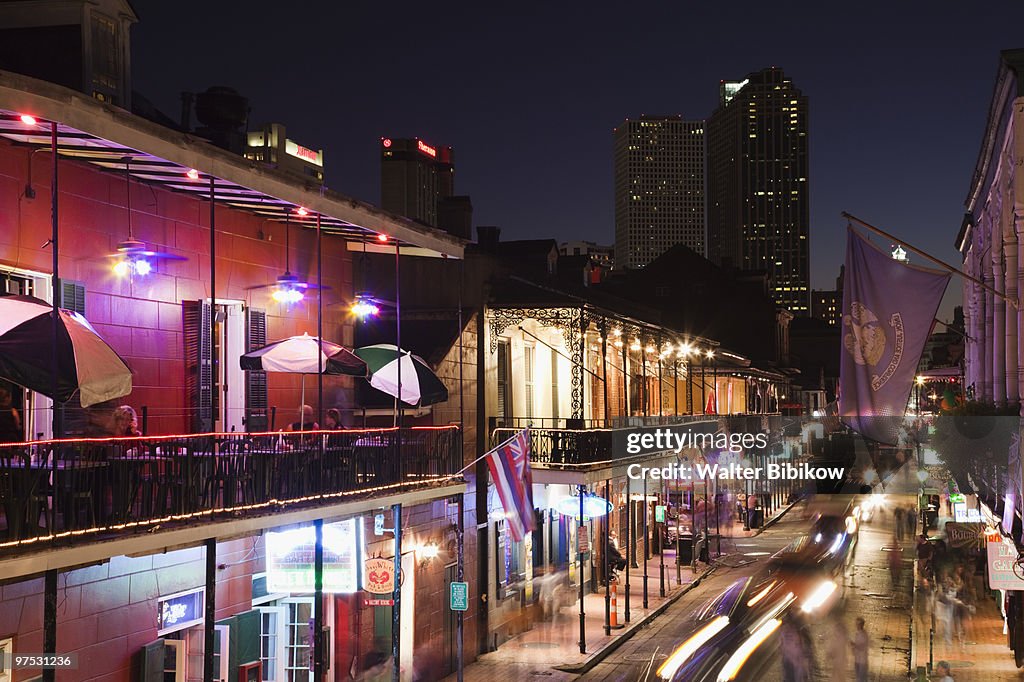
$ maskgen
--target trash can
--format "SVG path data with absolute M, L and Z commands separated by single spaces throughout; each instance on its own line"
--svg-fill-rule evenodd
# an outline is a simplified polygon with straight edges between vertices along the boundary
M 751 529 L 761 528 L 764 522 L 764 512 L 763 508 L 758 508 L 756 509 L 752 509 L 748 511 L 748 524 Z
M 692 562 L 693 554 L 693 534 L 682 534 L 679 539 L 679 542 L 673 546 L 678 547 L 677 563 L 684 565 L 688 565 Z

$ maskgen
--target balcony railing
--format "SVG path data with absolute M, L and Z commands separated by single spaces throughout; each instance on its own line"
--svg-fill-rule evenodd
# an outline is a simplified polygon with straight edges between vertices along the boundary
M 0 445 L 0 502 L 6 526 L 0 538 L 0 553 L 40 539 L 61 542 L 85 535 L 94 537 L 150 531 L 155 525 L 184 520 L 193 523 L 291 504 L 318 504 L 382 492 L 391 492 L 443 482 L 461 468 L 461 432 L 456 426 L 249 434 L 235 433 L 132 438 L 74 439 Z
M 497 428 L 521 429 L 526 427 L 549 429 L 577 429 L 628 428 L 648 426 L 665 426 L 723 419 L 738 423 L 742 420 L 758 421 L 764 418 L 779 418 L 777 414 L 741 414 L 719 415 L 710 414 L 678 415 L 620 416 L 607 419 L 583 419 L 536 417 L 489 417 L 489 426 L 491 431 Z
M 559 468 L 595 464 L 612 460 L 612 431 L 608 429 L 558 429 L 530 428 L 530 457 L 531 465 L 546 468 Z M 497 428 L 492 431 L 491 440 L 492 446 L 497 445 L 511 437 L 521 429 L 515 428 Z

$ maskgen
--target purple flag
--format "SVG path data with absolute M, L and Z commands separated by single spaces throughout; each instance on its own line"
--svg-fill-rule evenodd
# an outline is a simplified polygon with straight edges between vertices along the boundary
M 865 239 L 851 227 L 849 231 L 843 290 L 843 311 L 839 409 L 843 422 L 866 437 L 887 444 L 896 444 L 920 359 L 938 308 L 950 278 L 950 274 L 900 262 Z

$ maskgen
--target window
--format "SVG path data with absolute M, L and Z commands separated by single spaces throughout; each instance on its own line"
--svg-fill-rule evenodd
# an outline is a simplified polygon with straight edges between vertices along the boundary
M 11 678 L 11 672 L 8 663 L 13 653 L 13 638 L 0 639 L 0 682 L 10 682 Z
M 117 25 L 110 19 L 101 15 L 93 14 L 91 24 L 93 87 L 100 89 L 96 94 L 104 101 L 112 100 L 111 95 L 119 89 L 120 73 L 118 53 Z
M 259 608 L 261 616 L 260 643 L 260 659 L 262 663 L 262 678 L 264 682 L 279 682 L 285 678 L 283 667 L 283 661 L 280 656 L 285 635 L 283 630 L 286 619 L 286 608 L 274 606 Z
M 497 343 L 497 416 L 501 418 L 508 418 L 512 416 L 512 407 L 510 379 L 511 374 L 510 351 L 508 340 L 499 339 Z
M 311 641 L 310 622 L 313 616 L 313 604 L 312 599 L 298 599 L 285 602 L 286 613 L 284 659 L 285 666 L 286 682 L 310 682 L 310 671 Z
M 550 353 L 551 359 L 551 417 L 556 421 L 559 417 L 559 388 L 558 355 L 556 351 L 552 349 Z
M 534 381 L 535 347 L 531 345 L 524 345 L 524 371 L 525 393 L 525 416 L 531 419 L 534 415 Z
M 514 541 L 508 531 L 506 522 L 502 520 L 495 523 L 496 541 L 495 545 L 496 557 L 496 565 L 497 593 L 500 600 L 516 593 L 512 588 L 521 580 L 521 563 L 522 543 Z

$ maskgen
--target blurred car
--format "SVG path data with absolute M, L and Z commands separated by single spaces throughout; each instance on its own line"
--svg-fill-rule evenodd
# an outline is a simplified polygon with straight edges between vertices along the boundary
M 656 678 L 663 680 L 733 680 L 748 659 L 773 635 L 783 615 L 796 601 L 796 596 L 777 578 L 763 576 L 738 580 L 694 612 L 688 634 L 656 671 Z M 769 645 L 762 654 L 772 651 Z

